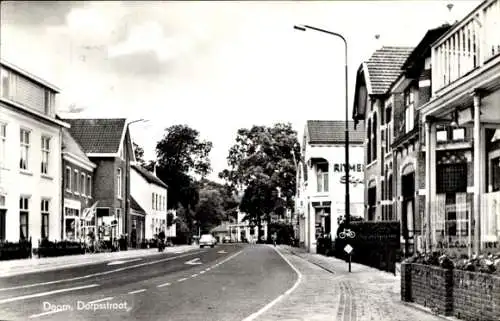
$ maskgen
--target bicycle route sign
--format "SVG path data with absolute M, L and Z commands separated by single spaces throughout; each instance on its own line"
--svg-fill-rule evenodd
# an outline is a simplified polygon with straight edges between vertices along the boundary
M 344 251 L 348 254 L 350 254 L 352 252 L 353 248 L 353 247 L 348 244 L 348 246 L 347 244 L 344 248 Z

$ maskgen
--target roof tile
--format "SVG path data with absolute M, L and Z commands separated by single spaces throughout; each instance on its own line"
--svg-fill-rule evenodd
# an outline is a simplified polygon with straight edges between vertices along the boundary
M 413 47 L 393 47 L 385 46 L 375 52 L 366 63 L 368 68 L 369 77 L 372 89 L 372 94 L 385 94 L 400 75 L 402 73 L 401 68 L 404 63 L 413 50 Z
M 80 145 L 85 153 L 117 153 L 119 149 L 123 132 L 126 126 L 126 119 L 122 118 L 110 118 L 106 119 L 62 119 L 71 125 L 70 132 L 73 137 Z
M 341 144 L 345 142 L 345 121 L 313 120 L 307 120 L 307 130 L 309 134 L 309 139 L 308 143 L 320 143 Z M 354 121 L 349 121 L 348 125 L 349 131 L 349 139 L 350 143 L 360 144 L 364 143 L 365 133 L 363 128 L 354 129 Z

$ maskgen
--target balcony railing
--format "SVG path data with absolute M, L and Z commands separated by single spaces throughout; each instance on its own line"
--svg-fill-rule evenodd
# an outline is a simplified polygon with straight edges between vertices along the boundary
M 480 67 L 493 57 L 500 53 L 500 0 L 486 0 L 465 18 L 456 24 L 441 38 L 432 46 L 432 80 L 433 94 L 474 70 Z

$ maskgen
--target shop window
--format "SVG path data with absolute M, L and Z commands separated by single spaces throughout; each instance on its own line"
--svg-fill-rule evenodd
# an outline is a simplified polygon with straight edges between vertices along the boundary
M 436 179 L 437 185 L 437 193 L 466 192 L 467 188 L 467 179 L 463 179 L 467 177 L 467 164 L 463 163 L 458 164 L 441 164 L 436 167 L 437 175 Z

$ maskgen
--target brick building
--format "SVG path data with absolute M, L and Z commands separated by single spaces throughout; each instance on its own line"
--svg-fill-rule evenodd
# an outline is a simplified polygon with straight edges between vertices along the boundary
M 89 232 L 95 232 L 95 220 L 92 216 L 87 220 L 86 212 L 96 201 L 93 195 L 93 176 L 96 165 L 91 162 L 80 146 L 69 133 L 69 129 L 62 129 L 62 171 L 63 175 L 62 182 L 63 207 L 61 227 L 61 239 L 75 241 L 85 241 Z
M 393 96 L 390 91 L 391 87 L 401 74 L 401 67 L 411 53 L 412 48 L 406 47 L 383 47 L 373 53 L 370 59 L 359 66 L 356 78 L 353 118 L 356 122 L 363 121 L 360 125 L 364 128 L 365 136 L 364 142 L 365 149 L 364 153 L 365 173 L 364 177 L 365 191 L 365 202 L 366 206 L 364 218 L 369 221 L 386 220 L 397 220 L 393 208 L 393 198 L 389 196 L 393 194 L 393 157 L 390 143 L 393 139 L 393 130 L 392 107 L 398 98 Z
M 132 228 L 132 221 L 130 217 L 130 164 L 135 161 L 131 139 L 126 119 L 118 118 L 111 119 L 64 119 L 71 125 L 70 134 L 79 144 L 87 156 L 95 165 L 93 185 L 93 198 L 99 202 L 95 212 L 96 216 L 97 235 L 100 239 L 109 240 L 125 235 L 130 242 L 129 235 Z
M 401 68 L 401 74 L 391 87 L 390 91 L 393 98 L 392 111 L 393 125 L 393 140 L 388 142 L 388 147 L 392 148 L 393 160 L 393 186 L 391 186 L 393 193 L 389 192 L 386 197 L 393 201 L 395 217 L 401 222 L 402 229 L 401 242 L 403 251 L 406 255 L 410 255 L 416 250 L 422 250 L 422 242 L 421 235 L 425 202 L 425 165 L 424 138 L 418 108 L 429 101 L 431 94 L 431 44 L 444 34 L 451 26 L 444 25 L 427 32 L 412 52 Z M 464 136 L 463 129 L 458 129 L 450 133 L 456 135 L 449 139 L 445 139 L 440 147 L 442 149 L 459 147 L 455 143 L 464 141 L 456 139 Z

